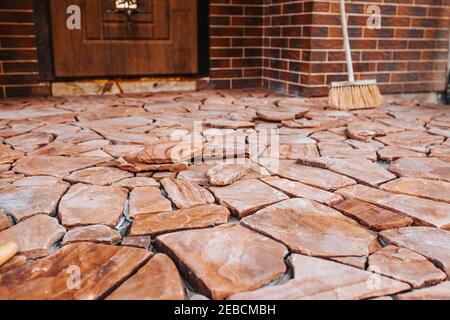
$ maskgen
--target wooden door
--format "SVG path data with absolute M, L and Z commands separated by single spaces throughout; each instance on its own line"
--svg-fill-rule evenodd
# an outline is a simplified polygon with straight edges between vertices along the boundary
M 127 23 L 127 14 L 123 12 L 113 14 L 110 9 L 115 9 L 115 0 L 50 0 L 54 62 L 55 76 L 63 77 L 150 75 L 195 74 L 198 70 L 197 25 L 197 0 L 137 0 L 138 8 L 143 12 L 131 14 L 130 23 Z M 78 5 L 81 10 L 81 30 L 69 30 L 66 25 L 68 16 L 67 9 L 69 5 Z

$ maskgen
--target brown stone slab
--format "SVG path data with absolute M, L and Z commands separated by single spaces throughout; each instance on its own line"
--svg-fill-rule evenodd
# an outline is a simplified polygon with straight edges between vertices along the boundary
M 381 160 L 388 161 L 393 161 L 397 160 L 401 158 L 426 157 L 426 154 L 424 153 L 406 149 L 395 146 L 387 146 L 377 151 L 378 155 L 379 156 Z
M 162 234 L 191 229 L 197 229 L 216 226 L 218 225 L 227 223 L 230 216 L 230 213 L 227 208 L 213 204 L 210 204 L 177 211 L 167 212 L 163 212 L 156 214 L 149 214 L 137 216 L 132 225 L 130 233 L 130 236 L 138 236 L 149 235 L 153 237 Z
M 363 257 L 343 257 L 331 258 L 331 260 L 350 266 L 363 270 L 367 269 L 366 268 L 367 261 L 367 257 L 365 256 Z
M 369 203 L 353 199 L 348 199 L 334 206 L 338 210 L 344 214 L 356 220 L 363 225 L 373 230 L 378 231 L 397 228 L 409 226 L 413 224 L 413 220 L 406 216 L 374 205 Z
M 116 168 L 108 167 L 95 167 L 78 171 L 71 173 L 68 177 L 64 178 L 71 183 L 81 183 L 97 185 L 103 186 L 107 186 L 124 179 L 133 177 L 133 175 L 129 172 L 121 170 Z
M 121 158 L 127 155 L 134 154 L 138 153 L 144 150 L 145 146 L 144 145 L 140 145 L 130 144 L 131 145 L 126 144 L 124 145 L 112 145 L 104 147 L 103 146 L 103 151 L 104 151 L 112 156 L 112 157 L 117 158 Z
M 62 243 L 64 245 L 77 242 L 91 242 L 105 244 L 112 244 L 117 242 L 121 240 L 121 236 L 119 232 L 106 226 L 102 225 L 90 225 L 92 226 L 80 227 L 74 228 L 68 231 L 64 236 Z
M 234 164 L 230 164 L 224 163 L 226 164 L 220 164 L 208 170 L 207 174 L 209 181 L 212 186 L 227 186 L 236 182 L 248 174 L 252 172 L 252 167 L 249 165 Z
M 447 276 L 450 276 L 450 231 L 427 227 L 410 227 L 383 231 L 379 234 L 387 243 L 412 250 L 426 257 L 439 266 L 446 272 Z
M 236 293 L 256 289 L 278 278 L 286 272 L 284 257 L 287 253 L 286 248 L 281 244 L 241 226 L 229 224 L 211 229 L 192 230 L 159 236 L 156 240 L 157 246 L 172 257 L 185 278 L 196 291 L 211 298 L 220 300 L 228 297 Z
M 43 257 L 49 254 L 51 247 L 64 236 L 66 229 L 59 224 L 57 219 L 49 217 L 46 215 L 36 215 L 1 232 L 0 233 L 0 243 L 13 242 L 17 244 L 18 248 L 18 252 L 32 259 Z
M 12 186 L 17 187 L 22 187 L 27 186 L 31 187 L 36 186 L 49 186 L 54 185 L 61 182 L 61 179 L 55 177 L 49 176 L 33 176 L 29 177 L 25 177 L 16 181 L 12 184 Z
M 405 131 L 403 132 L 395 133 L 384 136 L 376 139 L 387 145 L 392 146 L 405 147 L 412 148 L 415 150 L 423 150 L 430 145 L 434 145 L 442 143 L 445 139 L 444 137 L 433 135 L 428 133 L 424 131 Z
M 330 191 L 357 184 L 354 180 L 347 177 L 328 170 L 298 164 L 294 161 L 285 160 L 281 160 L 279 166 L 279 170 L 274 173 L 284 178 L 300 182 L 305 184 L 311 186 Z
M 0 164 L 6 164 L 13 163 L 14 161 L 19 159 L 24 156 L 24 152 L 12 149 L 10 146 L 0 144 Z
M 408 249 L 395 247 L 396 246 L 388 246 L 378 251 L 369 257 L 369 264 L 368 271 L 374 272 L 409 284 L 414 288 L 419 288 L 437 284 L 447 279 L 446 274 L 436 267 L 424 257 Z
M 161 180 L 161 183 L 168 195 L 177 208 L 181 209 L 185 209 L 205 204 L 214 203 L 215 200 L 212 194 L 207 190 L 200 186 L 190 182 L 176 179 L 164 178 L 166 179 Z
M 104 297 L 112 289 L 133 273 L 151 256 L 147 250 L 126 247 L 110 246 L 91 243 L 78 243 L 68 245 L 57 251 L 50 256 L 27 264 L 0 275 L 0 299 L 25 300 L 93 300 Z
M 127 178 L 119 181 L 120 182 L 115 183 L 115 185 L 121 186 L 126 188 L 131 189 L 139 187 L 154 187 L 159 188 L 160 186 L 159 182 L 152 178 L 142 177 L 135 177 L 131 178 Z
M 405 177 L 411 177 L 424 178 L 428 179 L 445 181 L 450 182 L 450 163 L 440 160 L 436 158 L 402 158 L 392 163 L 389 168 L 390 171 L 400 176 Z
M 124 156 L 124 159 L 130 162 L 128 157 L 135 157 L 135 161 L 148 164 L 163 164 L 184 162 L 202 154 L 203 146 L 201 139 L 199 144 L 195 144 L 190 141 L 175 141 L 162 139 L 150 145 L 146 146 L 144 150 L 134 156 Z
M 404 129 L 386 125 L 382 123 L 374 121 L 353 121 L 348 124 L 347 131 L 348 136 L 353 139 L 361 141 L 368 142 L 375 137 L 384 136 L 391 133 L 401 132 L 405 130 Z
M 123 237 L 121 244 L 123 246 L 127 246 L 145 249 L 148 250 L 150 249 L 152 239 L 148 236 L 140 236 L 132 237 L 134 236 Z
M 75 227 L 100 224 L 111 227 L 115 227 L 118 223 L 122 214 L 128 194 L 128 192 L 125 188 L 111 186 L 111 187 L 78 184 L 72 186 L 62 199 L 59 205 L 59 217 L 63 225 L 67 227 Z
M 204 122 L 204 125 L 208 127 L 217 128 L 229 128 L 233 129 L 248 128 L 254 128 L 255 124 L 251 122 L 247 121 L 236 121 L 224 119 L 211 119 L 213 120 L 208 120 Z
M 16 255 L 7 262 L 0 267 L 0 274 L 5 273 L 11 270 L 21 266 L 25 264 L 27 261 L 27 257 L 23 255 Z
M 4 214 L 0 212 L 0 231 L 2 231 L 12 226 L 13 225 L 10 219 Z
M 189 167 L 187 163 L 165 164 L 154 164 L 130 163 L 121 158 L 117 160 L 109 162 L 109 165 L 118 167 L 120 169 L 136 173 L 155 171 L 161 171 L 180 172 L 185 170 Z
M 321 259 L 299 255 L 294 255 L 289 258 L 290 262 L 294 269 L 294 279 L 289 281 L 282 285 L 268 286 L 258 290 L 234 295 L 229 299 L 236 300 L 359 300 L 394 294 L 410 289 L 409 285 L 392 279 L 338 263 Z
M 157 254 L 144 266 L 134 275 L 117 288 L 112 294 L 107 297 L 107 300 L 185 300 L 186 297 L 183 282 L 175 265 L 169 257 L 163 254 Z
M 280 201 L 287 200 L 288 196 L 281 192 L 258 180 L 251 179 L 247 180 L 243 180 L 226 187 L 210 187 L 211 190 L 222 205 L 224 205 L 228 207 L 241 218 L 249 215 L 264 207 Z
M 260 180 L 266 183 L 275 188 L 287 194 L 288 196 L 293 197 L 304 198 L 316 201 L 320 203 L 328 205 L 332 205 L 338 203 L 344 199 L 339 195 L 306 185 L 299 182 L 294 181 L 280 178 L 276 177 L 267 177 Z
M 53 135 L 46 133 L 33 132 L 29 133 L 23 135 L 12 137 L 5 140 L 5 144 L 6 143 L 12 146 L 16 150 L 26 152 L 30 152 L 43 146 L 49 143 L 54 139 Z
M 8 187 L 0 190 L 0 212 L 3 212 L 13 217 L 17 221 L 21 221 L 38 214 L 43 214 L 50 215 L 54 213 L 60 199 L 69 187 L 68 183 L 61 182 L 52 185 L 34 186 Z
M 188 169 L 182 172 L 181 172 L 177 175 L 177 179 L 182 180 L 184 180 L 195 183 L 201 186 L 203 186 L 209 184 L 209 179 L 207 175 L 208 170 L 215 166 L 212 164 L 207 164 L 201 163 L 203 164 L 195 164 L 191 165 Z
M 28 156 L 17 161 L 14 167 L 14 171 L 28 175 L 46 175 L 58 177 L 63 177 L 71 173 L 71 172 L 83 169 L 97 165 L 106 161 L 105 158 L 85 157 L 72 157 L 50 156 Z
M 432 200 L 445 202 L 450 203 L 450 183 L 442 181 L 438 181 L 419 178 L 412 178 L 404 177 L 387 183 L 380 186 L 380 189 L 390 192 L 415 196 Z
M 414 291 L 402 294 L 395 296 L 400 300 L 450 300 L 450 281 L 447 281 L 435 286 Z
M 257 116 L 263 120 L 279 122 L 287 120 L 292 120 L 296 119 L 301 118 L 307 114 L 309 110 L 310 109 L 302 108 L 297 108 L 299 109 L 295 109 L 288 111 L 287 110 L 265 109 L 257 111 Z
M 130 194 L 129 205 L 129 210 L 128 215 L 134 218 L 142 214 L 150 214 L 167 211 L 171 211 L 172 207 L 171 202 L 162 195 L 160 189 L 155 187 L 139 187 L 134 189 Z
M 241 224 L 251 229 L 271 237 L 283 243 L 294 253 L 299 253 L 312 256 L 327 257 L 366 256 L 379 249 L 376 235 L 360 226 L 355 222 L 337 211 L 316 202 L 305 199 L 291 199 L 268 207 L 252 215 L 241 220 Z
M 390 210 L 406 215 L 412 218 L 416 224 L 426 226 L 432 226 L 444 229 L 450 229 L 450 208 L 449 204 L 415 197 L 406 195 L 394 194 L 384 191 L 360 185 L 357 185 L 341 189 L 336 192 L 346 198 L 355 199 L 371 203 L 384 208 Z

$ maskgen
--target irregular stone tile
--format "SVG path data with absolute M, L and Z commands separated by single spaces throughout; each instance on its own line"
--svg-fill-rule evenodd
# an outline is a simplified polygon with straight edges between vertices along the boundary
M 66 229 L 59 224 L 57 219 L 49 217 L 45 215 L 36 215 L 1 232 L 0 233 L 0 243 L 13 242 L 17 244 L 18 248 L 18 252 L 29 258 L 40 258 L 48 255 L 51 247 L 64 236 Z
M 23 135 L 13 137 L 5 140 L 6 143 L 14 147 L 15 150 L 26 152 L 30 152 L 36 149 L 49 143 L 54 139 L 53 135 L 46 133 L 28 133 Z
M 14 167 L 14 171 L 28 175 L 46 175 L 58 177 L 64 177 L 72 172 L 94 166 L 99 164 L 105 162 L 105 158 L 83 157 L 72 157 L 50 156 L 28 156 L 17 161 Z
M 335 173 L 331 171 L 298 164 L 294 161 L 284 160 L 279 161 L 279 170 L 274 173 L 284 178 L 296 181 L 315 187 L 326 190 L 335 190 L 356 184 L 354 180 L 342 175 Z
M 261 179 L 262 181 L 292 197 L 304 198 L 312 200 L 328 205 L 332 205 L 339 202 L 343 200 L 343 198 L 336 194 L 319 189 L 294 181 L 285 179 L 281 179 L 277 177 L 269 177 Z
M 4 145 L 0 144 L 0 164 L 7 164 L 12 163 L 16 160 L 20 159 L 24 156 L 24 152 L 12 149 L 9 145 Z
M 90 242 L 106 244 L 112 244 L 117 242 L 121 240 L 121 236 L 119 232 L 106 226 L 102 225 L 90 225 L 92 226 L 80 227 L 74 228 L 68 231 L 64 236 L 62 243 L 64 245 L 77 242 Z
M 279 143 L 282 145 L 301 145 L 310 144 L 315 145 L 316 141 L 310 138 L 301 136 L 293 135 L 280 135 L 279 138 Z M 248 143 L 252 143 L 251 139 Z M 257 144 L 256 140 L 254 143 Z
M 114 292 L 107 297 L 107 300 L 185 300 L 186 297 L 183 282 L 175 265 L 169 257 L 163 254 L 157 254 L 144 266 L 134 275 L 117 288 Z
M 145 149 L 145 145 L 108 145 L 110 146 L 103 147 L 103 150 L 110 155 L 115 158 L 121 158 L 127 155 L 139 153 Z
M 68 183 L 61 182 L 52 185 L 13 187 L 8 187 L 0 190 L 0 212 L 3 212 L 13 217 L 17 221 L 21 221 L 38 214 L 52 215 L 55 211 L 57 205 L 60 199 L 70 186 Z
M 152 177 L 153 177 L 155 180 L 160 181 L 166 178 L 170 179 L 174 179 L 177 177 L 177 173 L 175 172 L 165 171 L 161 171 L 163 172 L 155 172 Z M 184 172 L 183 170 L 182 172 Z
M 432 200 L 445 202 L 450 203 L 450 183 L 442 181 L 431 180 L 419 178 L 413 178 L 403 177 L 405 178 L 400 178 L 382 185 L 381 184 L 380 189 L 390 192 L 415 196 Z
M 404 129 L 390 126 L 383 124 L 379 122 L 371 121 L 353 121 L 347 125 L 347 133 L 350 138 L 356 140 L 367 142 L 371 140 L 375 137 L 384 136 L 392 133 L 396 133 L 404 131 Z
M 402 158 L 392 163 L 389 168 L 390 171 L 400 176 L 405 177 L 413 177 L 431 179 L 436 180 L 440 180 L 450 182 L 450 164 L 444 161 L 434 158 Z
M 234 223 L 209 229 L 184 231 L 160 236 L 155 240 L 158 248 L 173 258 L 182 273 L 196 292 L 217 300 L 224 299 L 236 293 L 256 289 L 278 278 L 286 272 L 284 257 L 287 253 L 286 248 L 281 244 Z
M 261 110 L 257 111 L 257 116 L 263 120 L 279 122 L 286 120 L 292 120 L 296 119 L 301 118 L 307 114 L 309 110 L 309 109 L 299 107 L 298 109 L 295 109 L 291 111 L 284 110 L 268 109 Z
M 123 144 L 150 145 L 155 142 L 159 140 L 157 137 L 146 134 L 120 132 L 116 132 L 102 132 L 105 138 L 113 143 L 118 145 Z
M 431 152 L 430 157 L 438 158 L 444 161 L 450 162 L 450 145 L 442 144 L 443 145 L 439 145 L 430 147 Z
M 341 214 L 337 211 L 313 201 L 305 199 L 291 199 L 268 207 L 252 215 L 241 220 L 241 224 L 251 229 L 269 236 L 285 244 L 291 252 L 304 254 L 312 256 L 327 257 L 366 256 L 380 248 L 375 234 L 361 227 L 357 223 Z
M 121 170 L 116 168 L 106 167 L 95 167 L 91 168 L 85 169 L 79 171 L 75 171 L 65 178 L 68 181 L 72 183 L 81 183 L 97 185 L 103 186 L 107 186 L 124 179 L 133 177 L 133 175 L 129 172 Z
M 348 265 L 359 269 L 364 270 L 366 269 L 367 259 L 367 257 L 363 256 L 365 257 L 343 257 L 331 258 L 331 260 Z
M 208 170 L 215 166 L 212 164 L 207 164 L 201 163 L 203 164 L 194 164 L 190 166 L 187 170 L 181 172 L 177 175 L 177 179 L 181 180 L 185 180 L 199 185 L 202 186 L 209 184 L 209 179 L 207 175 Z
M 161 195 L 160 189 L 156 187 L 138 187 L 134 188 L 130 194 L 129 207 L 129 216 L 134 218 L 139 215 L 146 214 L 152 214 L 172 210 L 172 206 L 170 201 Z
M 115 161 L 111 161 L 111 166 L 116 166 L 120 169 L 136 173 L 154 171 L 163 171 L 180 172 L 185 170 L 189 167 L 187 163 L 165 164 L 155 164 L 153 165 L 137 163 L 130 163 L 121 158 Z
M 426 150 L 426 147 L 442 143 L 445 140 L 444 137 L 433 135 L 423 131 L 406 131 L 402 132 L 386 135 L 388 136 L 378 138 L 376 139 L 389 146 L 407 147 L 413 150 L 419 151 Z
M 401 158 L 406 158 L 411 157 L 409 158 L 418 157 L 426 157 L 426 153 L 418 152 L 402 148 L 395 146 L 387 146 L 377 151 L 377 153 L 381 160 L 386 161 L 394 161 Z
M 103 297 L 112 289 L 133 273 L 151 256 L 147 250 L 126 247 L 110 246 L 91 243 L 76 243 L 63 247 L 48 257 L 27 264 L 3 274 L 0 277 L 0 299 L 25 300 L 95 300 Z M 75 275 L 78 270 L 81 276 L 78 288 Z
M 344 214 L 356 220 L 361 224 L 376 231 L 405 227 L 409 226 L 413 224 L 413 220 L 408 217 L 389 210 L 387 210 L 369 203 L 353 199 L 348 199 L 334 206 L 338 210 Z
M 280 159 L 287 160 L 296 160 L 300 158 L 307 157 L 319 157 L 320 155 L 316 144 L 302 144 L 300 145 L 279 145 L 279 155 Z M 272 153 L 270 146 L 268 149 L 268 154 Z
M 8 172 L 4 172 L 0 173 L 0 183 L 5 183 L 10 184 L 25 177 L 23 174 L 15 174 L 17 173 L 10 171 L 6 171 Z
M 6 214 L 0 212 L 0 231 L 2 231 L 12 226 L 13 225 L 12 223 Z
M 419 288 L 432 285 L 437 284 L 447 279 L 446 274 L 436 267 L 424 257 L 408 249 L 400 248 L 393 246 L 388 246 L 378 251 L 369 257 L 369 266 L 368 271 L 374 272 L 409 284 L 414 288 Z
M 61 142 L 53 142 L 43 147 L 33 151 L 33 155 L 52 156 L 80 156 L 80 154 L 90 151 L 95 150 L 95 147 L 89 146 L 78 145 Z
M 258 290 L 235 295 L 229 298 L 232 300 L 359 300 L 398 293 L 411 289 L 408 284 L 396 281 L 389 278 L 338 263 L 321 259 L 299 255 L 294 255 L 289 258 L 290 262 L 294 269 L 294 279 L 282 285 L 268 286 Z
M 148 250 L 150 249 L 152 239 L 148 236 L 137 236 L 135 237 L 133 236 L 123 237 L 121 244 L 123 246 L 127 246 L 145 249 Z
M 8 138 L 28 133 L 42 125 L 38 123 L 34 122 L 28 122 L 30 123 L 11 124 L 7 127 L 0 130 L 0 137 L 4 138 Z
M 165 178 L 160 181 L 165 190 L 170 198 L 177 208 L 181 209 L 185 209 L 200 205 L 214 203 L 215 200 L 212 194 L 207 190 L 193 183 L 186 181 L 170 178 Z
M 159 188 L 160 186 L 159 182 L 152 178 L 142 177 L 135 177 L 131 178 L 127 178 L 122 180 L 114 184 L 116 185 L 124 187 L 131 189 L 139 187 L 154 187 Z
M 388 192 L 360 185 L 339 189 L 337 193 L 346 198 L 355 199 L 371 203 L 396 212 L 407 215 L 413 219 L 416 224 L 426 226 L 432 226 L 445 229 L 450 229 L 450 208 L 449 204 L 415 197 L 406 195 L 393 194 Z
M 9 171 L 11 169 L 11 165 L 9 164 L 0 164 L 0 173 L 2 172 Z
M 431 134 L 441 136 L 448 138 L 450 138 L 450 129 L 443 129 L 435 127 L 429 127 L 427 131 Z
M 166 140 L 162 139 L 150 145 L 146 146 L 144 150 L 134 156 L 132 155 L 125 156 L 124 159 L 130 162 L 136 161 L 147 164 L 158 164 L 177 163 L 186 161 L 201 155 L 203 150 L 203 145 L 200 139 L 200 143 L 196 144 L 190 141 L 173 141 L 169 139 Z M 135 156 L 135 160 L 129 161 Z
M 248 179 L 250 180 L 243 180 L 226 187 L 211 187 L 210 189 L 221 204 L 226 206 L 229 208 L 240 218 L 250 215 L 262 208 L 280 201 L 287 200 L 288 198 L 285 194 L 277 190 L 258 180 Z
M 57 184 L 62 182 L 61 179 L 55 177 L 49 176 L 32 176 L 30 177 L 25 177 L 15 181 L 15 182 L 11 185 L 15 187 L 34 186 L 49 186 Z
M 25 264 L 27 261 L 27 257 L 23 255 L 16 255 L 7 262 L 0 267 L 0 274 L 5 273 L 11 270 L 21 266 Z
M 357 149 L 353 149 L 350 145 L 345 142 L 341 141 L 325 141 L 327 142 L 322 142 L 318 144 L 319 149 L 321 157 L 334 158 L 344 158 L 342 159 L 351 158 L 366 158 L 375 161 L 377 157 L 376 153 L 372 151 L 368 151 Z
M 83 157 L 92 157 L 101 158 L 105 158 L 105 160 L 110 160 L 115 159 L 105 152 L 99 149 L 98 149 L 96 150 L 95 150 L 78 154 L 78 156 Z
M 375 140 L 372 140 L 368 142 L 366 142 L 355 140 L 350 139 L 345 141 L 354 148 L 366 151 L 375 151 L 375 152 L 383 148 L 385 146 L 382 143 Z
M 310 137 L 319 142 L 335 142 L 344 141 L 346 140 L 346 136 L 345 135 L 341 135 L 330 131 L 323 131 L 312 134 Z
M 409 227 L 406 228 L 381 231 L 380 235 L 387 243 L 412 250 L 428 258 L 436 265 L 441 266 L 448 276 L 450 276 L 450 250 L 448 249 L 450 245 L 450 232 L 448 231 L 427 227 Z
M 213 119 L 209 120 L 206 120 L 204 123 L 205 126 L 215 128 L 229 128 L 233 129 L 246 128 L 254 128 L 255 126 L 256 125 L 252 122 L 246 121 L 236 121 L 224 119 Z
M 227 223 L 230 216 L 230 213 L 226 207 L 210 204 L 182 210 L 169 212 L 163 212 L 155 214 L 138 215 L 131 226 L 130 236 L 139 236 L 148 235 L 154 237 L 161 234 L 191 229 L 197 229 L 216 226 L 218 225 Z
M 15 120 L 24 120 L 39 117 L 59 115 L 69 114 L 70 113 L 64 110 L 57 109 L 51 106 L 46 106 L 32 105 L 34 106 L 27 107 L 21 110 L 0 111 L 0 119 Z
M 248 174 L 252 171 L 252 167 L 248 165 L 234 164 L 228 164 L 220 164 L 208 170 L 207 174 L 209 181 L 212 186 L 227 186 L 234 183 L 242 178 Z
M 111 227 L 115 227 L 118 223 L 122 214 L 128 194 L 127 190 L 123 188 L 115 186 L 110 187 L 78 184 L 72 186 L 69 190 L 63 197 L 59 205 L 59 217 L 63 225 L 67 227 L 75 227 L 100 224 Z
M 438 285 L 431 287 L 413 291 L 402 294 L 395 296 L 400 300 L 450 300 L 450 281 L 446 281 Z
M 376 120 L 386 125 L 399 128 L 402 128 L 406 130 L 424 130 L 425 125 L 425 121 L 417 119 L 410 119 L 389 118 L 385 118 Z

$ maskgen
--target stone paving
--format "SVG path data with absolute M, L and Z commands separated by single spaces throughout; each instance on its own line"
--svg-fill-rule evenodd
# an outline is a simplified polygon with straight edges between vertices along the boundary
M 450 299 L 450 111 L 449 107 L 404 100 L 391 100 L 378 109 L 347 112 L 327 109 L 326 100 L 289 97 L 261 90 L 228 90 L 117 96 L 6 99 L 0 101 L 0 245 L 13 241 L 19 246 L 17 255 L 0 267 L 0 299 L 234 299 Z

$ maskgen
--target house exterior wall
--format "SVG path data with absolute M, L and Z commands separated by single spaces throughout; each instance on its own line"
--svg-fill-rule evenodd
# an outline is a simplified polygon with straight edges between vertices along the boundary
M 210 54 L 209 87 L 214 88 L 231 88 L 264 87 L 283 92 L 306 96 L 325 96 L 328 92 L 327 85 L 332 81 L 346 79 L 346 70 L 339 16 L 339 5 L 337 0 L 210 0 Z M 373 0 L 369 1 L 347 0 L 351 39 L 357 79 L 377 78 L 384 93 L 435 92 L 445 90 L 448 51 L 450 0 Z M 0 97 L 35 95 L 48 95 L 50 91 L 48 83 L 39 83 L 34 20 L 31 0 L 1 0 L 0 5 Z M 372 30 L 367 27 L 368 7 L 373 3 L 381 8 L 382 26 L 381 30 Z

